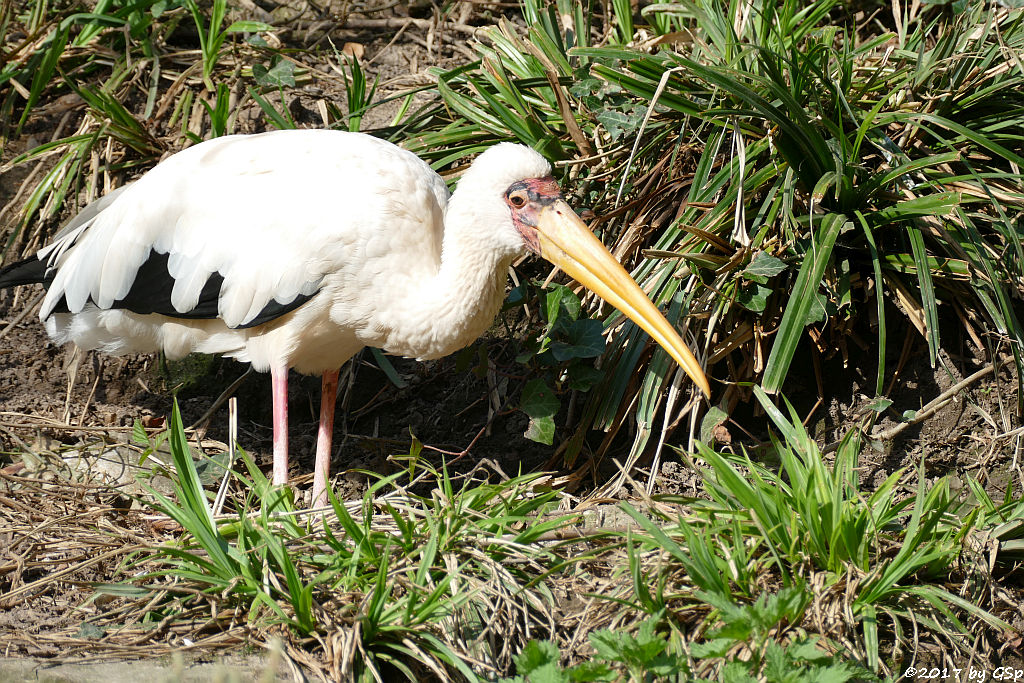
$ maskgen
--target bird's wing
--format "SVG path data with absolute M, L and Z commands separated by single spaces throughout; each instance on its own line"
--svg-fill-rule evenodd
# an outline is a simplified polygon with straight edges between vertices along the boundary
M 247 327 L 273 319 L 312 298 L 329 274 L 356 281 L 362 261 L 382 249 L 393 249 L 396 243 L 407 243 L 419 259 L 409 267 L 436 268 L 440 258 L 442 215 L 448 192 L 442 180 L 414 155 L 370 136 L 308 129 L 219 138 L 174 155 L 136 181 L 88 206 L 38 256 L 48 262 L 50 283 L 42 311 L 43 318 L 56 310 L 79 312 L 87 305 L 194 318 L 220 317 L 231 327 Z M 411 226 L 413 235 L 395 234 Z

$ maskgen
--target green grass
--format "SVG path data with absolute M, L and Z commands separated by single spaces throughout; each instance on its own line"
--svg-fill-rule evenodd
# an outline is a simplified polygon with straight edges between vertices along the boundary
M 778 472 L 750 460 L 702 448 L 697 455 L 707 497 L 658 496 L 647 505 L 621 503 L 622 516 L 615 525 L 584 529 L 580 512 L 562 513 L 567 495 L 538 474 L 491 482 L 462 478 L 461 483 L 423 463 L 416 443 L 389 477 L 367 473 L 373 482 L 361 499 L 343 502 L 332 496 L 329 516 L 296 512 L 288 489 L 273 488 L 243 452 L 244 471 L 232 471 L 229 512 L 215 519 L 175 410 L 166 436 L 174 463 L 175 497 L 150 489 L 154 509 L 180 524 L 181 536 L 139 556 L 123 569 L 133 579 L 97 587 L 100 593 L 137 599 L 144 621 L 185 620 L 206 612 L 225 625 L 243 622 L 254 638 L 285 631 L 292 643 L 329 669 L 366 682 L 396 670 L 412 681 L 429 674 L 461 680 L 487 680 L 501 675 L 554 676 L 548 680 L 780 680 L 871 680 L 900 671 L 912 657 L 927 658 L 934 648 L 957 660 L 976 655 L 978 628 L 997 633 L 1012 628 L 992 611 L 988 596 L 997 577 L 972 561 L 965 549 L 988 535 L 1011 538 L 1024 508 L 1018 495 L 998 507 L 972 484 L 973 496 L 953 495 L 946 480 L 931 481 L 897 472 L 875 491 L 864 491 L 857 476 L 862 445 L 851 433 L 828 462 L 792 414 L 786 417 L 760 392 L 779 434 L 760 456 L 782 463 Z M 584 649 L 566 623 L 586 624 Z M 590 603 L 565 611 L 570 594 Z
M 246 495 L 237 498 L 233 513 L 216 519 L 185 438 L 176 406 L 167 432 L 174 465 L 174 499 L 149 488 L 154 508 L 181 525 L 183 539 L 157 547 L 128 569 L 147 568 L 136 582 L 158 597 L 146 609 L 161 619 L 206 603 L 241 610 L 254 632 L 284 626 L 301 639 L 314 638 L 326 649 L 326 639 L 341 631 L 350 633 L 342 649 L 329 653 L 344 672 L 368 682 L 393 666 L 414 681 L 429 671 L 472 678 L 468 662 L 481 661 L 492 667 L 508 663 L 518 640 L 551 608 L 551 596 L 534 586 L 534 573 L 562 563 L 561 555 L 536 539 L 562 528 L 573 518 L 554 513 L 555 492 L 530 490 L 537 475 L 514 478 L 500 484 L 458 485 L 443 472 L 424 470 L 415 450 L 406 456 L 409 468 L 387 477 L 378 477 L 360 501 L 343 502 L 331 495 L 331 525 L 317 515 L 299 514 L 292 505 L 290 489 L 273 487 L 242 451 L 243 472 L 231 471 L 230 482 Z M 411 492 L 425 477 L 437 485 L 426 497 Z M 496 639 L 491 619 L 500 614 L 509 619 L 500 626 L 502 639 Z M 125 590 L 113 586 L 113 595 L 125 595 Z
M 795 411 L 778 409 L 798 361 L 851 352 L 850 339 L 866 339 L 868 389 L 879 407 L 891 405 L 895 340 L 904 328 L 936 367 L 963 343 L 993 359 L 1009 353 L 1021 381 L 1023 332 L 1017 314 L 1024 251 L 1021 247 L 1024 11 L 982 2 L 935 3 L 857 18 L 840 2 L 652 2 L 633 15 L 629 4 L 523 1 L 523 26 L 503 18 L 473 47 L 477 60 L 435 71 L 437 87 L 388 92 L 367 65 L 331 53 L 344 75 L 343 106 L 324 96 L 320 112 L 328 126 L 363 131 L 373 107 L 401 102 L 389 125 L 369 132 L 403 143 L 440 170 L 460 169 L 473 154 L 502 139 L 527 143 L 551 159 L 573 205 L 593 209 L 595 230 L 687 337 L 714 377 L 715 407 L 692 401 L 668 359 L 631 323 L 526 267 L 504 315 L 508 332 L 524 350 L 514 367 L 532 438 L 558 446 L 566 466 L 624 451 L 625 470 L 656 448 L 676 445 L 702 478 L 698 496 L 641 496 L 622 505 L 619 521 L 588 530 L 570 510 L 578 500 L 542 475 L 464 481 L 425 465 L 414 445 L 396 474 L 378 477 L 359 501 L 333 501 L 328 521 L 306 517 L 243 456 L 228 515 L 214 518 L 176 415 L 167 436 L 175 461 L 176 495 L 153 494 L 151 505 L 181 526 L 180 535 L 125 569 L 136 577 L 101 590 L 137 600 L 149 624 L 209 617 L 218 625 L 243 622 L 255 642 L 277 633 L 327 676 L 539 680 L 871 680 L 900 673 L 909 661 L 989 658 L 1007 625 L 993 598 L 1024 550 L 1024 503 L 1011 486 L 1001 496 L 970 478 L 962 491 L 913 467 L 870 485 L 862 479 L 866 439 L 855 429 L 827 453 L 808 435 Z M 305 84 L 327 80 L 320 55 L 268 46 L 264 23 L 231 21 L 226 3 L 100 2 L 94 7 L 38 1 L 0 6 L 0 136 L 2 171 L 26 170 L 5 258 L 46 237 L 66 210 L 149 167 L 168 151 L 237 129 L 240 114 L 256 112 L 262 127 L 296 127 L 288 97 Z M 755 403 L 769 419 L 751 429 L 771 436 L 738 455 L 685 440 L 680 424 L 706 436 L 737 402 Z M 33 149 L 12 149 L 30 129 L 49 131 Z M 460 359 L 460 366 L 489 367 L 482 345 Z M 50 107 L 62 97 L 76 102 L 64 124 Z M 981 548 L 996 547 L 993 563 L 978 557 Z M 868 429 L 879 414 L 873 408 L 859 426 Z
M 619 11 L 610 45 L 587 44 L 585 27 L 567 28 L 558 16 L 583 17 L 568 10 L 526 2 L 527 33 L 492 29 L 492 45 L 478 47 L 481 63 L 438 74 L 452 121 L 413 146 L 443 164 L 498 139 L 517 139 L 560 161 L 601 151 L 603 159 L 570 165 L 577 202 L 595 208 L 597 228 L 616 253 L 624 253 L 639 281 L 693 337 L 714 375 L 734 383 L 758 382 L 771 394 L 783 389 L 793 360 L 811 328 L 845 350 L 842 330 L 853 328 L 876 339 L 875 393 L 883 395 L 891 371 L 885 364 L 892 315 L 902 315 L 920 331 L 934 367 L 943 341 L 939 312 L 964 313 L 943 334 L 979 341 L 987 334 L 1012 353 L 1020 370 L 1021 327 L 1011 303 L 1022 265 L 1018 225 L 1024 194 L 1019 183 L 1022 67 L 1013 57 L 1024 39 L 1021 11 L 996 11 L 974 2 L 961 14 L 925 9 L 895 33 L 855 23 L 837 2 L 768 3 L 739 26 L 733 20 L 739 3 L 701 2 L 644 8 L 654 33 L 685 30 L 695 37 L 654 53 L 634 47 L 623 33 L 633 25 Z M 640 425 L 654 425 L 667 388 L 670 368 L 659 349 L 648 362 L 640 332 L 626 322 L 606 356 L 613 371 L 591 395 L 582 425 L 611 429 L 622 405 L 636 402 L 635 417 Z M 641 260 L 634 244 L 639 229 L 650 258 Z M 767 349 L 767 361 L 754 363 L 755 349 Z M 651 220 L 682 204 L 674 218 Z M 731 356 L 729 370 L 714 368 Z M 647 446 L 642 435 L 634 451 Z

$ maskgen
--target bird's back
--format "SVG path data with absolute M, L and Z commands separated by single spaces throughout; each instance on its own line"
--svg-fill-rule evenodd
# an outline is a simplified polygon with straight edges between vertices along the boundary
M 186 314 L 197 306 L 204 287 L 216 273 L 224 279 L 217 294 L 217 313 L 230 328 L 247 324 L 273 301 L 285 304 L 316 291 L 327 272 L 355 278 L 380 256 L 405 250 L 418 255 L 417 266 L 435 269 L 440 257 L 441 217 L 448 192 L 443 183 L 417 156 L 368 135 L 305 129 L 215 139 L 172 156 L 124 190 L 85 224 L 85 230 L 65 236 L 53 251 L 56 269 L 43 309 L 43 317 L 61 307 L 77 314 L 89 301 L 102 309 L 114 307 L 130 293 L 139 269 L 153 253 L 166 254 L 172 310 L 157 312 Z
M 282 362 L 313 372 L 339 364 L 377 332 L 374 311 L 388 298 L 388 280 L 407 278 L 409 283 L 435 275 L 439 266 L 448 191 L 442 179 L 418 157 L 387 142 L 362 134 L 317 130 L 294 130 L 214 139 L 171 156 L 136 181 L 85 207 L 37 257 L 8 269 L 10 282 L 0 272 L 0 286 L 41 280 L 48 287 L 40 315 L 54 339 L 114 353 L 163 350 L 176 357 L 192 351 L 233 355 L 261 369 Z

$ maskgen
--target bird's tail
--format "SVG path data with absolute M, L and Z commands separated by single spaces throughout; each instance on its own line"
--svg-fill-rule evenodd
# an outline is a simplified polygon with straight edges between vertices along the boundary
M 44 283 L 46 279 L 46 262 L 34 255 L 0 269 L 0 289 L 20 285 L 38 283 Z

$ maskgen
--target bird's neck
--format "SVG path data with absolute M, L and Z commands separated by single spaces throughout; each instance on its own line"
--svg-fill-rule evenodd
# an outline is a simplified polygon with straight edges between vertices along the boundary
M 465 208 L 454 196 L 446 213 L 440 267 L 429 281 L 420 283 L 414 297 L 417 302 L 415 315 L 404 320 L 404 333 L 397 335 L 407 341 L 409 347 L 402 349 L 390 344 L 389 352 L 426 359 L 443 357 L 468 345 L 489 329 L 504 299 L 508 268 L 516 254 L 504 252 L 486 239 L 487 232 L 479 229 L 480 221 L 489 219 L 475 213 L 470 206 Z

